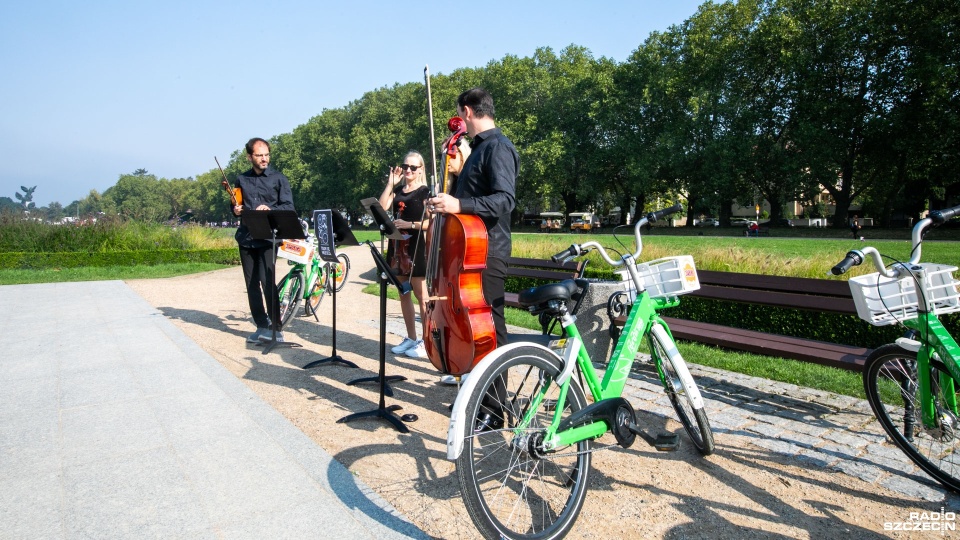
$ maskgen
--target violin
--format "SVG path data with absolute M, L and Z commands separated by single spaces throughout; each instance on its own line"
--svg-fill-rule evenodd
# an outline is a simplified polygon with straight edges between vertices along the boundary
M 486 268 L 487 246 L 487 229 L 480 216 L 464 214 L 439 214 L 433 217 L 427 236 L 428 256 L 425 280 L 427 285 L 426 318 L 424 341 L 426 351 L 434 367 L 444 373 L 459 375 L 469 372 L 487 354 L 496 348 L 496 333 L 491 308 L 483 296 L 482 271 Z M 440 191 L 446 192 L 449 158 L 456 156 L 457 147 L 466 130 L 466 124 L 461 117 L 452 117 L 446 125 L 452 134 L 448 140 L 445 150 L 444 178 Z
M 230 196 L 232 206 L 234 207 L 242 205 L 242 194 L 240 186 L 232 189 L 218 160 L 215 155 L 215 160 L 223 178 L 221 184 Z
M 401 240 L 391 240 L 391 252 L 395 263 L 400 275 L 408 276 L 412 275 L 413 265 L 413 260 L 409 253 L 409 239 L 403 239 Z

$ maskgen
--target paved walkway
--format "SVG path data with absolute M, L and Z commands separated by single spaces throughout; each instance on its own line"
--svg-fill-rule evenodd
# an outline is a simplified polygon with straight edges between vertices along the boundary
M 211 357 L 121 281 L 0 286 L 0 333 L 6 336 L 0 367 L 0 538 L 274 539 L 335 537 L 347 539 L 428 538 Z
M 335 535 L 345 539 L 427 537 L 240 381 L 121 281 L 0 286 L 0 329 L 7 338 L 0 364 L 0 538 L 296 538 Z M 694 367 L 694 374 L 704 392 L 715 433 L 729 445 L 756 446 L 809 467 L 828 468 L 949 509 L 960 507 L 960 499 L 935 484 L 883 438 L 864 401 L 708 368 Z M 636 409 L 673 418 L 674 413 L 650 373 L 641 363 L 627 391 Z M 370 337 L 376 339 L 379 326 L 370 320 Z

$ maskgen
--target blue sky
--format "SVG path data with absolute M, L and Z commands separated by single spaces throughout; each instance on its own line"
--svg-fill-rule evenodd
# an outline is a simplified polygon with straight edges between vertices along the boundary
M 120 175 L 142 168 L 162 178 L 190 178 L 216 167 L 214 155 L 223 163 L 251 136 L 269 137 L 288 132 L 325 110 L 342 107 L 371 89 L 422 80 L 425 64 L 433 74 L 447 74 L 461 67 L 481 67 L 508 54 L 524 57 L 546 45 L 558 52 L 571 43 L 588 48 L 594 56 L 622 62 L 654 31 L 661 31 L 694 15 L 701 0 L 641 0 L 601 3 L 565 1 L 535 2 L 493 0 L 485 2 L 345 2 L 278 0 L 272 2 L 183 0 L 93 0 L 89 2 L 35 0 L 8 4 L 0 21 L 0 146 L 7 150 L 7 165 L 0 174 L 0 195 L 13 199 L 20 186 L 38 186 L 33 198 L 39 207 L 54 201 L 66 205 L 95 189 L 103 193 Z

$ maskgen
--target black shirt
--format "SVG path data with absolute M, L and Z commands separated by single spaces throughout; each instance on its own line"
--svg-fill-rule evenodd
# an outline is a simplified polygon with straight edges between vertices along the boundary
M 288 179 L 280 172 L 268 165 L 267 169 L 262 174 L 258 175 L 252 169 L 237 176 L 236 187 L 241 188 L 242 204 L 243 210 L 255 210 L 261 203 L 269 206 L 271 210 L 295 210 L 291 190 Z M 270 247 L 270 241 L 253 239 L 247 226 L 243 222 L 241 213 L 241 224 L 234 236 L 241 247 L 248 248 Z
M 510 220 L 511 213 L 515 207 L 515 189 L 519 168 L 519 158 L 517 150 L 509 139 L 503 135 L 499 128 L 493 128 L 476 135 L 471 144 L 472 151 L 457 180 L 452 195 L 459 199 L 462 213 L 478 215 L 484 222 L 488 232 L 488 256 L 504 260 L 509 258 L 512 250 Z

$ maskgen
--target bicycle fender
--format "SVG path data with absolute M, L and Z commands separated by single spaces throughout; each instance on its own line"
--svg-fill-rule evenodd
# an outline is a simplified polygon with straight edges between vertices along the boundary
M 516 342 L 496 349 L 487 355 L 476 365 L 460 388 L 452 408 L 448 429 L 447 442 L 447 459 L 453 461 L 459 458 L 462 452 L 468 428 L 472 429 L 472 424 L 467 417 L 466 408 L 470 397 L 483 375 L 496 360 L 506 353 L 520 347 L 533 347 L 541 349 L 556 356 L 555 352 L 544 346 L 533 342 Z
M 670 347 L 666 352 L 671 358 L 678 359 L 674 364 L 678 377 L 684 390 L 691 400 L 694 409 L 701 409 L 705 406 L 702 396 L 677 348 L 674 341 L 660 323 L 655 323 L 651 328 L 651 330 L 663 344 Z

